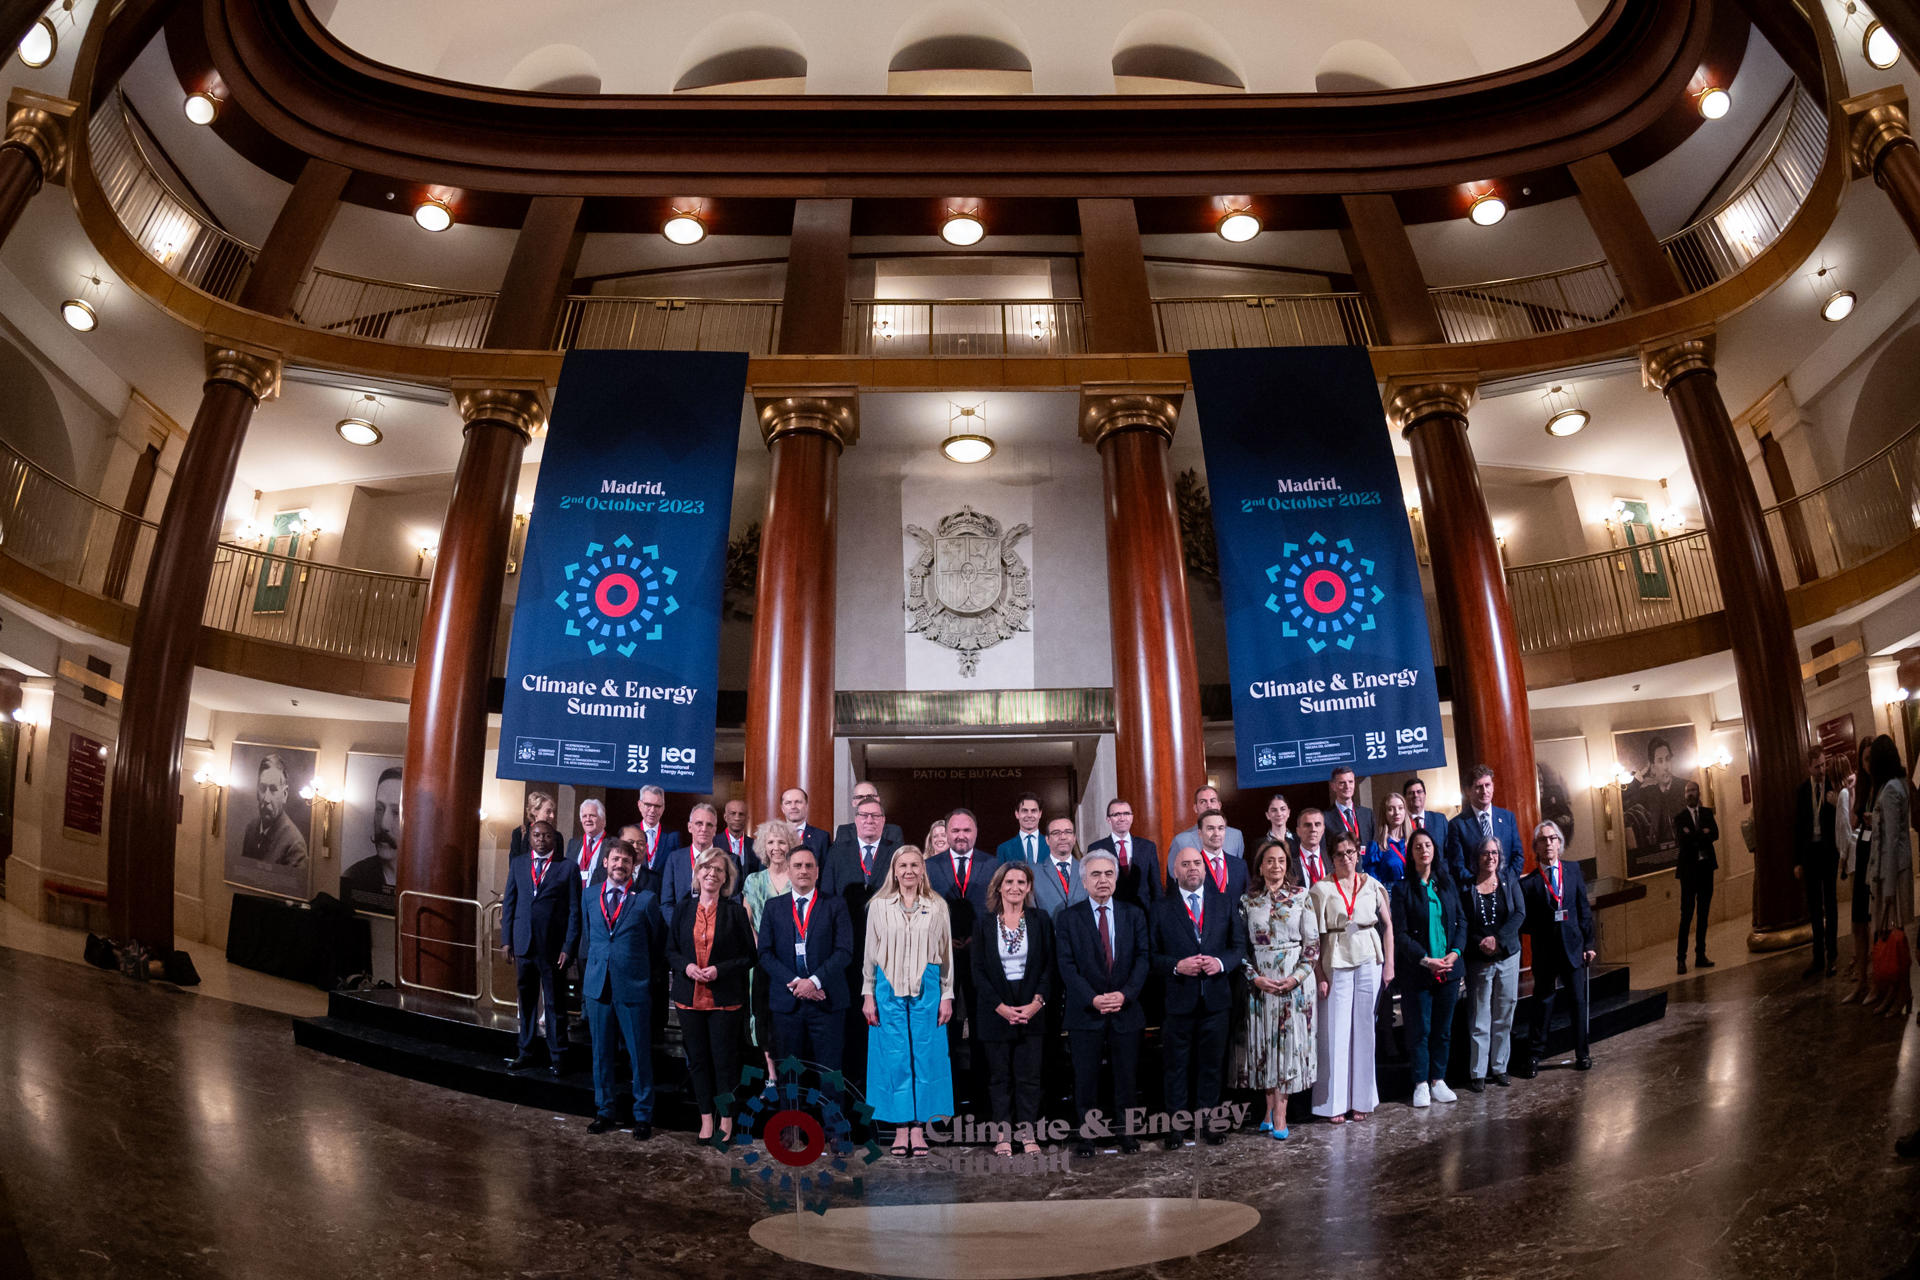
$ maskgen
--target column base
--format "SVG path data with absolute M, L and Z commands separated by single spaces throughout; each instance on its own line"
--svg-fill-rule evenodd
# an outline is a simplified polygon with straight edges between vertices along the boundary
M 1757 928 L 1751 931 L 1747 940 L 1747 948 L 1751 953 L 1764 953 L 1785 950 L 1812 943 L 1812 928 L 1809 922 L 1781 929 L 1762 930 Z

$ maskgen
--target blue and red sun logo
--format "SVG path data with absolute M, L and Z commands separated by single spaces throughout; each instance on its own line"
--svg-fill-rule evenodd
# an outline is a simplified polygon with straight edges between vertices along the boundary
M 608 547 L 590 541 L 581 560 L 562 567 L 566 584 L 554 600 L 566 616 L 565 629 L 567 636 L 584 637 L 589 652 L 597 656 L 611 647 L 623 657 L 632 657 L 641 642 L 659 641 L 663 634 L 663 620 L 681 607 L 669 590 L 678 576 L 674 568 L 659 564 L 659 546 L 650 545 L 634 550 L 632 540 L 623 533 Z
M 1267 581 L 1276 588 L 1266 599 L 1265 607 L 1282 618 L 1282 635 L 1303 638 L 1310 650 L 1318 654 L 1332 643 L 1350 651 L 1359 633 L 1377 629 L 1373 609 L 1386 595 L 1374 582 L 1375 561 L 1354 555 L 1354 544 L 1347 538 L 1331 544 L 1318 530 L 1309 536 L 1305 546 L 1290 542 L 1282 545 L 1282 562 L 1267 568 Z

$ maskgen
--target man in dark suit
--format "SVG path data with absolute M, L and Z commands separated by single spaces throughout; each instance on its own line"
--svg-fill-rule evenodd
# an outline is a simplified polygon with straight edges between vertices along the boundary
M 1310 807 L 1302 810 L 1297 823 L 1298 833 L 1295 854 L 1299 878 L 1303 886 L 1309 888 L 1332 873 L 1331 859 L 1332 851 L 1326 844 L 1326 820 L 1324 811 Z
M 1093 1141 L 1083 1133 L 1089 1114 L 1099 1108 L 1101 1054 L 1106 1054 L 1113 1083 L 1113 1119 L 1122 1121 L 1135 1100 L 1138 1056 L 1146 1021 L 1140 1001 L 1150 967 L 1148 916 L 1139 906 L 1116 896 L 1120 870 L 1117 856 L 1110 848 L 1089 848 L 1080 863 L 1088 898 L 1065 909 L 1056 918 L 1058 961 L 1064 994 L 1062 1013 L 1073 1068 L 1076 1126 L 1083 1131 L 1074 1151 L 1079 1159 L 1095 1155 Z M 1121 1132 L 1120 1150 L 1127 1154 L 1139 1151 L 1138 1137 Z
M 1543 1054 L 1557 989 L 1564 988 L 1569 998 L 1576 1070 L 1585 1071 L 1591 1067 L 1588 1036 L 1588 969 L 1596 954 L 1594 918 L 1583 877 L 1577 865 L 1561 861 L 1565 840 L 1556 823 L 1541 822 L 1534 835 L 1537 868 L 1522 880 L 1534 980 L 1533 1016 L 1526 1056 L 1517 1075 L 1533 1079 Z
M 624 843 L 614 842 L 605 850 L 606 878 L 584 904 L 582 929 L 586 939 L 582 996 L 592 1039 L 596 1117 L 587 1130 L 597 1135 L 618 1127 L 621 1089 L 617 1076 L 616 1028 L 627 1049 L 633 1072 L 631 1084 L 633 1132 L 636 1141 L 652 1137 L 653 1080 L 650 1006 L 654 999 L 665 1000 L 666 992 L 653 992 L 651 980 L 664 950 L 666 929 L 654 894 L 633 888 L 633 853 Z
M 1373 842 L 1375 827 L 1374 813 L 1369 807 L 1356 803 L 1357 776 L 1350 766 L 1338 766 L 1331 773 L 1329 783 L 1333 803 L 1328 815 L 1330 827 L 1336 831 L 1343 831 L 1354 837 L 1363 851 Z
M 833 845 L 826 855 L 821 891 L 840 899 L 846 909 L 852 933 L 853 964 L 857 971 L 863 965 L 868 901 L 887 875 L 897 845 L 884 839 L 885 813 L 878 799 L 863 800 L 855 809 L 853 839 Z M 848 1072 L 863 1080 L 867 1047 L 863 1012 L 859 1001 L 853 1001 L 846 1015 L 846 1063 Z
M 601 862 L 605 849 L 612 841 L 606 830 L 606 806 L 599 800 L 590 798 L 581 802 L 578 811 L 580 834 L 570 839 L 565 849 L 568 860 L 576 867 L 583 888 L 590 888 L 601 870 Z
M 1493 804 L 1495 780 L 1491 767 L 1481 763 L 1471 769 L 1465 807 L 1450 821 L 1445 848 L 1446 867 L 1457 885 L 1470 884 L 1476 877 L 1476 851 L 1485 839 L 1498 839 L 1506 851 L 1506 866 L 1518 877 L 1524 868 L 1524 855 L 1518 832 L 1517 820 L 1512 812 Z
M 723 829 L 719 842 L 726 846 L 742 869 L 741 880 L 762 866 L 756 854 L 753 840 L 747 829 L 748 809 L 744 800 L 734 799 L 726 802 L 722 810 Z
M 954 1013 L 946 1025 L 956 1084 L 970 1088 L 977 1078 L 969 1053 L 962 1053 L 962 1031 L 973 1015 L 975 990 L 970 950 L 976 920 L 987 912 L 988 890 L 1001 861 L 998 855 L 977 850 L 978 828 L 976 815 L 965 809 L 955 809 L 946 819 L 949 851 L 927 860 L 928 884 L 948 905 L 955 960 L 956 987 Z
M 1132 835 L 1134 812 L 1128 800 L 1116 798 L 1108 802 L 1107 811 L 1110 834 L 1089 844 L 1087 852 L 1104 851 L 1115 854 L 1118 865 L 1118 879 L 1113 895 L 1146 911 L 1164 893 L 1165 883 L 1157 846 L 1152 840 Z
M 842 1069 L 854 947 L 850 921 L 843 900 L 819 890 L 819 861 L 812 850 L 803 845 L 789 853 L 788 870 L 792 891 L 769 899 L 764 909 L 759 940 L 759 962 L 768 986 L 776 1059 L 795 1057 L 830 1071 Z
M 1016 835 L 1001 843 L 995 852 L 1000 861 L 1024 861 L 1030 866 L 1037 865 L 1046 855 L 1046 845 L 1040 830 L 1042 809 L 1040 799 L 1035 793 L 1026 792 L 1017 799 L 1015 814 L 1018 829 Z
M 1224 815 L 1217 811 L 1211 811 L 1201 816 L 1197 824 L 1200 844 L 1196 851 L 1202 856 L 1205 874 L 1210 883 L 1223 894 L 1237 913 L 1241 897 L 1245 894 L 1249 877 L 1249 870 L 1245 857 L 1231 857 L 1226 850 L 1226 834 L 1228 829 Z
M 1808 751 L 1808 778 L 1797 787 L 1795 805 L 1795 876 L 1802 881 L 1807 901 L 1813 944 L 1811 964 L 1803 971 L 1802 978 L 1830 977 L 1837 966 L 1837 890 L 1838 848 L 1835 835 L 1835 791 L 1823 751 L 1818 746 Z
M 1416 775 L 1408 778 L 1403 785 L 1402 794 L 1408 806 L 1411 830 L 1426 829 L 1434 841 L 1436 849 L 1444 855 L 1447 845 L 1449 822 L 1445 816 L 1426 807 L 1427 791 L 1425 782 Z
M 1715 967 L 1705 950 L 1713 888 L 1713 877 L 1718 865 L 1714 846 L 1720 836 L 1713 808 L 1702 805 L 1699 784 L 1689 779 L 1685 786 L 1686 806 L 1675 815 L 1673 822 L 1677 848 L 1676 872 L 1681 892 L 1681 918 L 1677 946 L 1677 972 L 1684 975 L 1687 971 L 1686 946 L 1696 909 L 1698 914 L 1695 965 L 1699 968 Z
M 1208 876 L 1202 850 L 1187 848 L 1176 854 L 1168 894 L 1156 904 L 1151 929 L 1152 968 L 1165 984 L 1165 1012 L 1162 1028 L 1165 1085 L 1163 1105 L 1170 1111 L 1192 1108 L 1203 1111 L 1219 1107 L 1232 1001 L 1231 975 L 1240 969 L 1247 955 L 1247 934 L 1237 901 L 1229 899 Z M 1200 820 L 1203 840 L 1212 821 L 1219 823 L 1219 838 L 1223 842 L 1225 822 L 1217 812 Z M 1204 1138 L 1212 1146 L 1224 1141 L 1224 1131 L 1209 1126 Z M 1166 1150 L 1176 1150 L 1182 1141 L 1171 1133 L 1165 1140 Z
M 851 796 L 851 801 L 856 810 L 858 805 L 864 800 L 869 799 L 879 800 L 878 788 L 872 783 L 865 780 L 854 785 Z M 896 844 L 905 843 L 901 829 L 896 823 L 888 822 L 884 827 L 882 833 L 883 838 L 890 839 Z M 855 829 L 851 822 L 839 824 L 833 838 L 835 843 L 852 838 Z
M 688 821 L 689 844 L 675 846 L 662 860 L 659 894 L 663 916 L 670 927 L 676 907 L 699 892 L 692 872 L 699 858 L 713 848 L 719 825 L 718 812 L 712 804 L 701 801 L 690 811 Z M 732 899 L 741 901 L 744 889 L 744 874 L 734 876 Z
M 509 1068 L 516 1071 L 534 1065 L 531 1050 L 543 1000 L 546 1013 L 546 1038 L 551 1073 L 559 1075 L 567 1045 L 565 1012 L 558 994 L 557 976 L 579 950 L 581 923 L 581 885 L 565 858 L 556 858 L 558 837 L 553 824 L 540 820 L 529 831 L 531 853 L 510 859 L 502 906 L 502 951 L 515 959 L 518 997 L 518 1051 Z
M 781 802 L 782 816 L 800 835 L 800 842 L 814 849 L 818 857 L 825 858 L 832 843 L 828 833 L 822 828 L 811 825 L 808 819 L 810 804 L 807 791 L 799 787 L 791 787 L 782 792 Z
M 684 843 L 681 833 L 665 830 L 664 823 L 666 792 L 658 785 L 648 785 L 640 789 L 638 801 L 641 818 L 637 837 L 628 837 L 624 827 L 621 836 L 631 844 L 636 860 L 635 881 L 659 894 L 667 862 L 666 854 Z

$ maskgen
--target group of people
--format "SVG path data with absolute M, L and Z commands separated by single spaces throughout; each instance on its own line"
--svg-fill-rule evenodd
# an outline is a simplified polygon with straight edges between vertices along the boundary
M 1595 954 L 1594 916 L 1578 866 L 1562 861 L 1563 833 L 1550 821 L 1529 833 L 1537 867 L 1526 875 L 1515 815 L 1495 805 L 1492 770 L 1472 770 L 1467 807 L 1450 821 L 1428 810 L 1418 778 L 1384 800 L 1381 815 L 1356 802 L 1353 770 L 1334 772 L 1331 807 L 1292 814 L 1284 795 L 1271 798 L 1268 831 L 1252 844 L 1228 824 L 1212 786 L 1194 792 L 1195 824 L 1175 837 L 1166 855 L 1133 831 L 1133 806 L 1119 798 L 1107 805 L 1108 833 L 1083 847 L 1071 816 L 1044 817 L 1038 796 L 1020 797 L 1014 835 L 987 852 L 974 813 L 956 808 L 914 845 L 890 822 L 871 783 L 856 787 L 853 819 L 832 836 L 809 822 L 806 792 L 785 791 L 781 817 L 747 833 L 745 804 L 695 805 L 684 835 L 661 831 L 664 792 L 640 792 L 641 822 L 609 835 L 599 801 L 581 805 L 580 834 L 561 848 L 550 797 L 534 792 L 510 862 L 501 938 L 519 966 L 521 1069 L 530 1068 L 542 1007 L 549 1060 L 556 1072 L 567 1047 L 558 978 L 577 957 L 592 1049 L 597 1134 L 630 1120 L 637 1139 L 652 1135 L 652 1050 L 673 1007 L 705 1139 L 730 1128 L 715 1100 L 731 1092 L 748 1052 L 845 1072 L 903 1155 L 927 1151 L 926 1123 L 955 1114 L 954 1068 L 976 1064 L 984 1077 L 997 1153 L 1035 1149 L 1049 1081 L 1070 1082 L 1077 1127 L 1136 1107 L 1143 1035 L 1158 1021 L 1164 1111 L 1217 1112 L 1227 1087 L 1265 1094 L 1264 1135 L 1287 1138 L 1289 1097 L 1309 1093 L 1312 1113 L 1335 1125 L 1364 1120 L 1377 1107 L 1376 1028 L 1389 990 L 1400 995 L 1417 1108 L 1457 1100 L 1447 1082 L 1456 1005 L 1469 1001 L 1472 1044 L 1463 1087 L 1475 1092 L 1535 1074 L 1556 999 L 1569 1006 L 1576 1069 L 1588 1068 L 1586 971 Z M 1532 1022 L 1515 1032 L 1522 933 L 1532 936 L 1536 1001 Z M 620 1079 L 616 1042 L 624 1045 L 632 1077 Z M 1217 1125 L 1199 1140 L 1225 1140 Z
M 1808 777 L 1796 794 L 1795 871 L 1805 890 L 1813 937 L 1813 956 L 1803 976 L 1809 979 L 1832 977 L 1838 972 L 1839 897 L 1845 885 L 1850 904 L 1853 988 L 1844 999 L 1890 1014 L 1903 1015 L 1913 1004 L 1909 967 L 1900 964 L 1894 977 L 1875 988 L 1871 982 L 1871 955 L 1898 930 L 1910 941 L 1914 915 L 1912 855 L 1913 785 L 1893 738 L 1884 735 L 1862 738 L 1854 755 L 1830 754 L 1816 746 L 1808 752 Z

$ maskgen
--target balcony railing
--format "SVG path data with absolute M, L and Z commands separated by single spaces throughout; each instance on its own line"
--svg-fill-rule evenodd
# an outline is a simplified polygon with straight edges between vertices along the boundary
M 428 579 L 334 566 L 223 542 L 218 547 L 201 623 L 211 629 L 342 657 L 394 664 L 413 663 L 427 595 Z M 0 442 L 0 553 L 69 587 L 138 606 L 157 531 L 156 524 L 110 506 L 52 476 L 8 446 Z
M 1374 338 L 1363 301 L 1357 293 L 1237 296 L 1222 298 L 1172 298 L 1154 302 L 1161 351 L 1180 354 L 1195 349 L 1273 346 L 1370 345 Z
M 563 309 L 558 345 L 563 349 L 694 350 L 743 351 L 751 355 L 772 355 L 778 339 L 782 303 L 776 299 L 642 298 L 612 295 L 569 296 Z
M 1711 615 L 1723 608 L 1711 544 L 1702 530 L 1611 551 L 1514 568 L 1507 573 L 1507 587 L 1524 653 L 1542 652 L 1588 641 L 1614 638 Z M 1784 584 L 1797 587 L 1857 567 L 1920 533 L 1920 426 L 1916 426 L 1876 455 L 1826 485 L 1766 510 L 1764 519 Z
M 1079 299 L 963 299 L 928 301 L 874 299 L 850 303 L 843 348 L 850 354 L 873 356 L 1045 356 L 1084 353 L 1087 349 L 1084 310 Z

